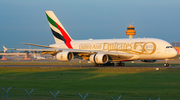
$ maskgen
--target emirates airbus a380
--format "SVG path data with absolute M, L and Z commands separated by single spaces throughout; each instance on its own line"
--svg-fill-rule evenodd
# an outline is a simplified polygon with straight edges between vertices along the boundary
M 22 43 L 24 44 L 42 47 L 44 47 L 47 49 L 17 49 L 15 50 L 22 51 L 42 51 L 42 54 L 50 53 L 52 56 L 56 56 L 57 60 L 62 61 L 69 61 L 73 59 L 74 58 L 80 58 L 84 60 L 88 60 L 92 62 L 96 66 L 115 66 L 114 62 L 117 62 L 117 66 L 125 66 L 124 62 L 126 61 L 130 61 L 139 60 L 147 62 L 153 62 L 157 60 L 164 59 L 168 59 L 176 56 L 177 54 L 176 50 L 172 47 L 172 45 L 165 41 L 160 39 L 150 38 L 122 39 L 114 39 L 88 40 L 73 40 L 67 32 L 63 26 L 52 11 L 45 11 L 48 21 L 54 37 L 56 43 L 48 46 L 34 44 L 26 43 Z M 165 66 L 169 66 L 169 65 L 166 61 L 164 65 Z

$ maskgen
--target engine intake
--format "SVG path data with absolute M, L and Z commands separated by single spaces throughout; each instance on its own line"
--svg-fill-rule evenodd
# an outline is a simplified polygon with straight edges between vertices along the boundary
M 104 54 L 95 54 L 91 55 L 89 59 L 92 63 L 103 64 L 107 63 L 109 60 L 109 59 L 108 55 Z
M 72 52 L 66 51 L 58 53 L 57 52 L 56 58 L 57 60 L 62 61 L 68 61 L 72 60 L 74 56 Z

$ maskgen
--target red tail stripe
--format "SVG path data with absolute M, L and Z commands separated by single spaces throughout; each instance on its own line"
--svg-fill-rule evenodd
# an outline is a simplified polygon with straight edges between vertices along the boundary
M 71 42 L 67 42 L 65 43 L 66 45 L 69 49 L 73 49 L 73 48 L 70 43 Z
M 58 27 L 63 36 L 64 37 L 66 46 L 70 49 L 74 49 L 73 48 L 70 43 L 71 41 L 71 39 L 65 31 L 56 23 L 56 24 Z
M 56 24 L 58 27 L 64 38 L 66 42 L 70 42 L 71 40 L 71 39 L 65 31 L 56 23 Z

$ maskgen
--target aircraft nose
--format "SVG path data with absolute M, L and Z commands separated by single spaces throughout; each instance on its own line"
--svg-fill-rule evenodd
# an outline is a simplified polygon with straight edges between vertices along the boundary
M 173 57 L 177 56 L 177 52 L 174 48 L 172 52 L 171 51 L 172 55 L 171 53 L 172 57 Z

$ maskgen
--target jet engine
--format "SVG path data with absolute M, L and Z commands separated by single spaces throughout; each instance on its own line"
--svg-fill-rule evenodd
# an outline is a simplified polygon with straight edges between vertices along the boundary
M 158 60 L 140 60 L 143 62 L 156 62 Z
M 107 63 L 109 60 L 109 59 L 108 55 L 104 54 L 92 54 L 89 59 L 92 63 L 103 64 Z
M 57 60 L 62 61 L 71 61 L 69 60 L 73 59 L 74 56 L 72 52 L 66 51 L 62 52 L 57 53 L 56 58 Z

